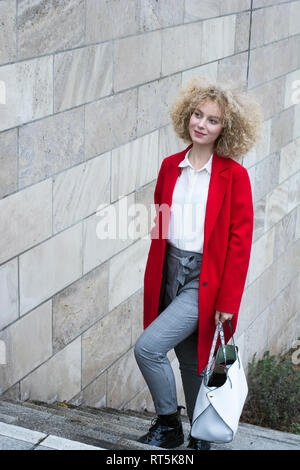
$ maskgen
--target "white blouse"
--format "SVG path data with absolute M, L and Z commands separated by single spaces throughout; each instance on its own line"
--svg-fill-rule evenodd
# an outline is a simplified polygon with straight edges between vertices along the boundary
M 208 161 L 201 169 L 195 170 L 189 160 L 189 151 L 183 160 L 178 166 L 182 168 L 181 173 L 177 179 L 174 189 L 167 236 L 167 242 L 180 249 L 203 253 L 204 231 L 204 226 L 207 198 L 212 166 L 213 152 Z

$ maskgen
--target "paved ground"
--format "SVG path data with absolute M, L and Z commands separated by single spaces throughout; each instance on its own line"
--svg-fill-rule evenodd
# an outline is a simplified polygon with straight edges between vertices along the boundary
M 20 402 L 9 400 L 0 400 L 0 450 L 152 450 L 159 449 L 137 443 L 136 438 L 148 430 L 152 416 L 134 412 L 124 412 L 108 409 L 97 409 L 86 407 L 76 407 L 64 404 L 46 404 L 34 402 Z M 212 444 L 212 450 L 300 450 L 300 435 L 285 433 L 247 424 L 240 423 L 239 429 L 233 441 L 228 444 Z M 186 437 L 186 442 L 178 450 L 186 450 L 187 438 L 189 431 L 189 424 L 183 417 L 183 426 Z

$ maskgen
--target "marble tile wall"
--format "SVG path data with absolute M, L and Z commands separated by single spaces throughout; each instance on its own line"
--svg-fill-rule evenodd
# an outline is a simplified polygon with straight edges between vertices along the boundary
M 176 136 L 170 122 L 168 109 L 180 85 L 192 76 L 203 75 L 214 80 L 237 78 L 262 105 L 264 120 L 261 140 L 242 160 L 251 180 L 254 206 L 254 230 L 251 256 L 236 336 L 246 368 L 254 353 L 261 355 L 267 348 L 273 353 L 285 352 L 300 334 L 300 43 L 300 0 L 127 0 L 48 0 L 1 0 L 0 8 L 0 340 L 5 346 L 6 364 L 0 364 L 0 395 L 26 400 L 67 401 L 76 404 L 154 411 L 151 397 L 133 356 L 133 347 L 142 330 L 143 278 L 150 242 L 149 235 L 154 216 L 151 211 L 156 178 L 163 158 L 184 149 L 187 145 Z M 173 351 L 168 355 L 173 364 L 180 402 L 184 404 L 179 367 Z M 146 214 L 133 212 L 132 207 L 147 208 Z

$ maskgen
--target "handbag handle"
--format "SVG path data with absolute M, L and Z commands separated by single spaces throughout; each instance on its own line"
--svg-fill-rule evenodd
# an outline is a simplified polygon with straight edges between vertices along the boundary
M 215 349 L 219 333 L 223 352 L 223 356 L 226 364 L 226 356 L 225 343 L 223 326 L 221 321 L 219 321 L 216 327 L 212 344 L 211 348 L 208 362 L 205 375 L 205 381 L 206 385 L 208 382 L 208 378 L 210 371 L 213 359 Z
M 223 325 L 221 321 L 220 320 L 218 324 L 216 327 L 212 344 L 211 348 L 208 362 L 205 373 L 205 379 L 206 385 L 208 382 L 208 378 L 212 364 L 215 349 L 219 333 L 220 337 L 223 354 L 225 364 L 225 366 L 227 361 L 226 356 L 225 339 L 224 334 Z M 231 332 L 231 337 L 234 348 L 236 349 L 231 321 L 232 320 L 227 320 L 229 323 L 230 328 Z M 240 367 L 240 362 L 239 365 Z

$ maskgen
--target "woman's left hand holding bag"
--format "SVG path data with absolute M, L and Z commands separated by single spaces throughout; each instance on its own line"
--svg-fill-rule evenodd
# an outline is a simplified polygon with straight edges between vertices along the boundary
M 215 325 L 216 325 L 221 321 L 222 323 L 227 320 L 231 320 L 234 314 L 230 313 L 223 312 L 216 310 L 214 320 L 215 318 Z

